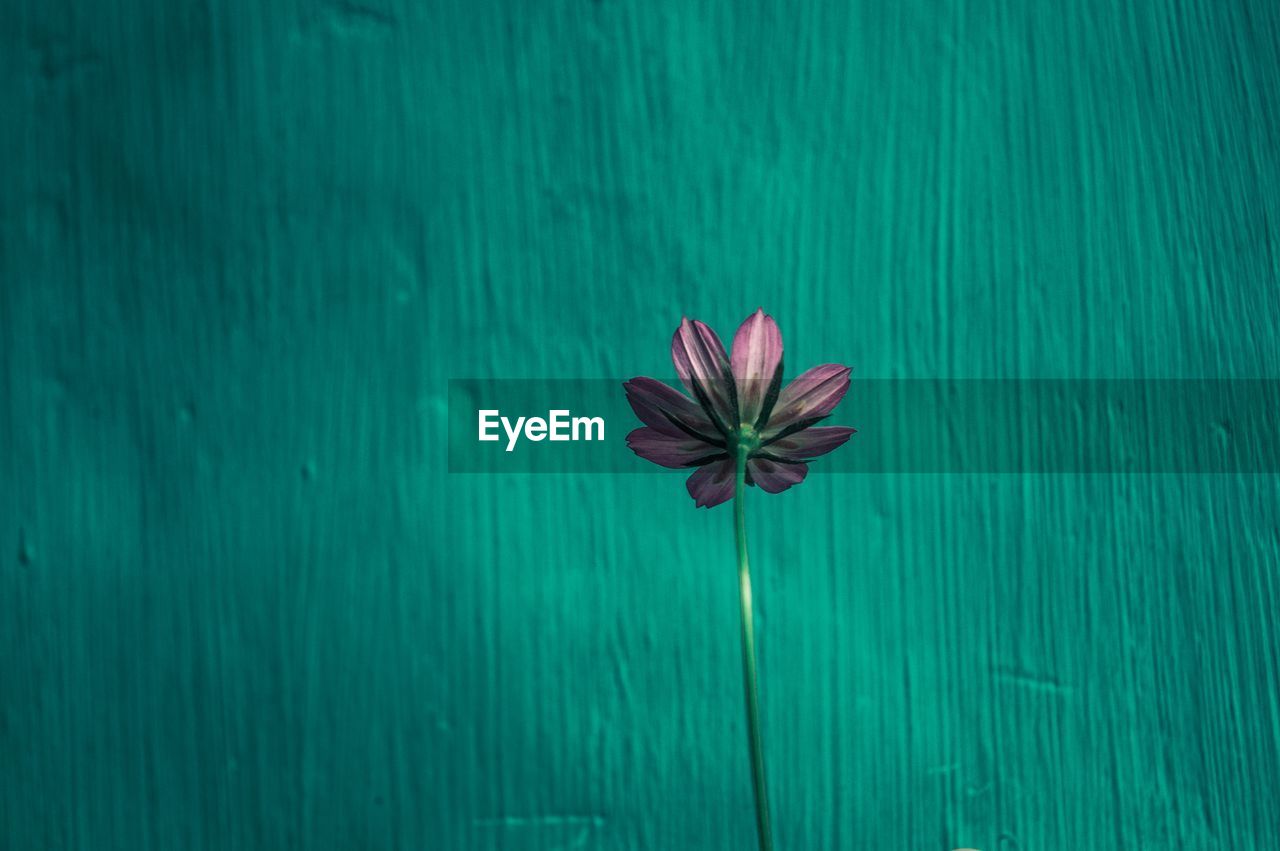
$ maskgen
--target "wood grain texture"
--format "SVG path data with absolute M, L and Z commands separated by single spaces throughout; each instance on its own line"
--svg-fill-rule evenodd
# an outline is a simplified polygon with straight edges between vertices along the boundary
M 0 846 L 9 849 L 528 849 L 748 849 L 753 831 L 738 668 L 733 553 L 728 511 L 694 511 L 677 476 L 448 476 L 443 435 L 447 378 L 666 375 L 669 334 L 684 313 L 726 330 L 760 304 L 781 319 L 792 366 L 839 359 L 869 377 L 1275 377 L 1280 375 L 1280 14 L 1274 2 L 830 2 L 767 10 L 740 3 L 516 2 L 17 0 L 0 17 L 0 483 Z M 757 582 L 765 732 L 779 849 L 1272 849 L 1280 846 L 1279 484 L 1273 475 L 831 475 L 748 507 Z

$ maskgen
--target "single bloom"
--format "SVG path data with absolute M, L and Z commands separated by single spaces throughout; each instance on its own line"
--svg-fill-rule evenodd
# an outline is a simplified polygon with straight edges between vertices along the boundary
M 850 387 L 850 367 L 828 363 L 807 370 L 783 387 L 783 343 L 775 320 L 760 309 L 742 323 L 733 337 L 731 356 L 713 330 L 701 321 L 683 319 L 672 340 L 672 358 L 679 378 L 693 398 L 653 378 L 639 377 L 624 383 L 628 400 L 644 426 L 629 433 L 626 443 L 639 456 L 668 468 L 696 468 L 686 484 L 698 507 L 713 507 L 734 496 L 736 459 L 739 452 L 747 452 L 746 483 L 776 494 L 804 480 L 810 460 L 830 452 L 845 443 L 856 430 L 845 427 L 814 427 L 831 413 Z

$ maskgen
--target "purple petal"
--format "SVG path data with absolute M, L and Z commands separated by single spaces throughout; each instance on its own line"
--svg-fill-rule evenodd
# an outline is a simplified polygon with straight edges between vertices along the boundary
M 676 437 L 662 433 L 653 428 L 641 427 L 630 432 L 626 439 L 629 448 L 641 457 L 665 467 L 676 468 L 695 466 L 724 455 L 724 450 L 688 436 Z
M 713 330 L 702 322 L 685 318 L 673 336 L 672 357 L 677 373 L 686 387 L 707 411 L 712 422 L 726 434 L 738 425 L 736 393 L 729 360 L 722 343 Z
M 810 459 L 829 453 L 845 443 L 856 430 L 848 427 L 812 427 L 786 436 L 768 444 L 765 450 L 768 454 L 778 456 L 785 460 L 798 461 Z
M 624 384 L 628 400 L 636 414 L 642 422 L 660 432 L 675 437 L 688 437 L 690 431 L 717 440 L 720 435 L 699 405 L 674 388 L 652 378 L 638 377 Z
M 850 368 L 836 364 L 824 364 L 808 370 L 789 383 L 780 393 L 763 434 L 766 443 L 791 429 L 814 422 L 830 414 L 850 387 Z
M 775 379 L 779 380 L 783 346 L 781 335 L 774 319 L 759 309 L 744 321 L 735 334 L 732 347 L 731 368 L 736 380 L 741 423 L 755 425 L 771 390 L 776 393 Z
M 762 458 L 750 458 L 748 462 L 748 471 L 754 483 L 769 493 L 779 493 L 803 481 L 808 471 L 808 465 L 802 462 L 777 462 Z
M 700 468 L 688 478 L 686 485 L 689 493 L 695 500 L 697 507 L 713 507 L 733 498 L 735 485 L 735 461 L 727 458 Z

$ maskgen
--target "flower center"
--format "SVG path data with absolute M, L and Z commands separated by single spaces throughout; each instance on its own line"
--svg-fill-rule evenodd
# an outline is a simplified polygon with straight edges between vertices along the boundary
M 760 435 L 752 424 L 742 423 L 737 430 L 736 435 L 736 444 L 739 449 L 744 450 L 749 454 L 758 448 L 761 444 Z

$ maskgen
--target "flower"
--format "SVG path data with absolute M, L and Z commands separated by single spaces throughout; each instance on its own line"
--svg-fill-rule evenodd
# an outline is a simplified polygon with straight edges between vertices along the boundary
M 672 340 L 672 358 L 679 378 L 693 399 L 654 378 L 638 377 L 624 383 L 629 403 L 644 425 L 627 435 L 628 446 L 639 456 L 667 468 L 697 468 L 687 481 L 687 489 L 699 507 L 713 507 L 734 496 L 736 463 L 740 456 L 746 460 L 746 483 L 776 494 L 804 480 L 809 460 L 828 453 L 845 443 L 856 430 L 845 427 L 813 427 L 831 413 L 850 387 L 850 368 L 835 363 L 812 367 L 782 388 L 782 339 L 774 319 L 759 309 L 742 323 L 734 335 L 731 357 L 710 326 L 684 317 Z

